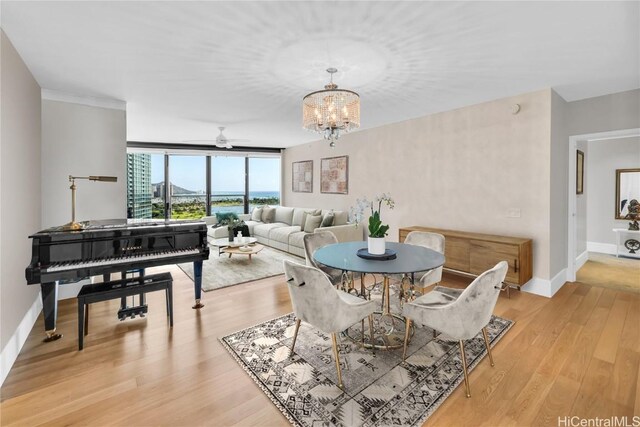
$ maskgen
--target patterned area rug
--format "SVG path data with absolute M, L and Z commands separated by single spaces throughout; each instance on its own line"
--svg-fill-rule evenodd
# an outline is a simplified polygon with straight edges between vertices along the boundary
M 408 350 L 407 364 L 401 365 L 402 350 L 378 350 L 374 352 L 363 348 L 343 335 L 340 339 L 340 356 L 345 392 L 337 388 L 337 378 L 330 337 L 302 322 L 293 357 L 288 356 L 294 330 L 295 318 L 292 313 L 220 338 L 221 342 L 245 370 L 292 424 L 299 426 L 420 426 L 463 380 L 463 376 L 458 344 L 441 334 L 434 340 L 431 328 L 417 328 Z M 465 342 L 466 357 L 471 369 L 487 354 L 481 335 Z M 494 316 L 487 327 L 492 347 L 509 329 L 514 322 Z
M 304 259 L 266 246 L 259 253 L 252 255 L 251 260 L 245 255 L 236 254 L 231 257 L 224 253 L 218 256 L 217 247 L 212 247 L 209 259 L 203 262 L 203 269 L 202 288 L 204 292 L 247 282 L 283 274 L 283 266 L 282 261 L 286 259 L 295 262 L 304 264 Z M 193 280 L 193 263 L 186 263 L 177 265 Z

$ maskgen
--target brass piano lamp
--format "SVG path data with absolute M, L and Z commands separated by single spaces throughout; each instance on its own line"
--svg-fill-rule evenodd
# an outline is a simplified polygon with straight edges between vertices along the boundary
M 63 226 L 63 230 L 81 230 L 85 228 L 84 224 L 76 222 L 75 218 L 76 206 L 76 187 L 75 180 L 83 179 L 85 180 L 107 182 L 117 182 L 117 177 L 111 176 L 75 176 L 69 175 L 69 182 L 71 182 L 70 188 L 71 192 L 71 210 L 72 216 L 71 221 Z

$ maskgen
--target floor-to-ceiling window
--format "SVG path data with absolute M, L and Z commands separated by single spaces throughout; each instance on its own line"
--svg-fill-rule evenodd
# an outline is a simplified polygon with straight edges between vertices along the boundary
M 280 205 L 281 195 L 280 196 L 281 181 L 281 162 L 279 157 L 250 157 L 248 166 L 249 200 L 249 212 L 256 206 L 265 205 Z
M 211 160 L 211 214 L 222 211 L 227 212 L 244 213 L 245 187 L 245 157 L 234 156 L 213 156 Z
M 171 205 L 171 213 L 170 217 L 174 219 L 199 219 L 206 215 L 206 188 L 207 184 L 206 175 L 206 156 L 179 155 L 171 154 L 169 157 L 169 173 Z
M 127 155 L 127 213 L 129 218 L 140 218 L 144 219 L 153 218 L 164 218 L 164 199 L 163 195 L 164 187 L 164 155 L 160 154 L 138 153 L 131 153 Z

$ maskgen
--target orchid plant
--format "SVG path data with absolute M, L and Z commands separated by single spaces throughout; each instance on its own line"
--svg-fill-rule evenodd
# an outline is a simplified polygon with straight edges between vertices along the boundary
M 381 215 L 381 211 L 383 204 L 389 207 L 389 209 L 394 209 L 395 203 L 389 194 L 383 193 L 382 195 L 378 196 L 371 202 L 365 198 L 356 200 L 356 206 L 350 208 L 349 215 L 351 221 L 357 224 L 363 221 L 365 209 L 370 208 L 371 214 L 369 217 L 368 223 L 369 237 L 376 238 L 382 238 L 386 236 L 389 226 L 385 224 L 382 224 Z M 377 203 L 377 209 L 374 208 Z

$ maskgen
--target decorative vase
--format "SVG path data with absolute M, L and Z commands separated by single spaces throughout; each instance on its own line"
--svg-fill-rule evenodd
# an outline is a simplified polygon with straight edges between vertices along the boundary
M 385 239 L 384 237 L 376 238 L 372 237 L 368 237 L 368 251 L 370 254 L 379 255 L 383 255 L 385 252 Z

